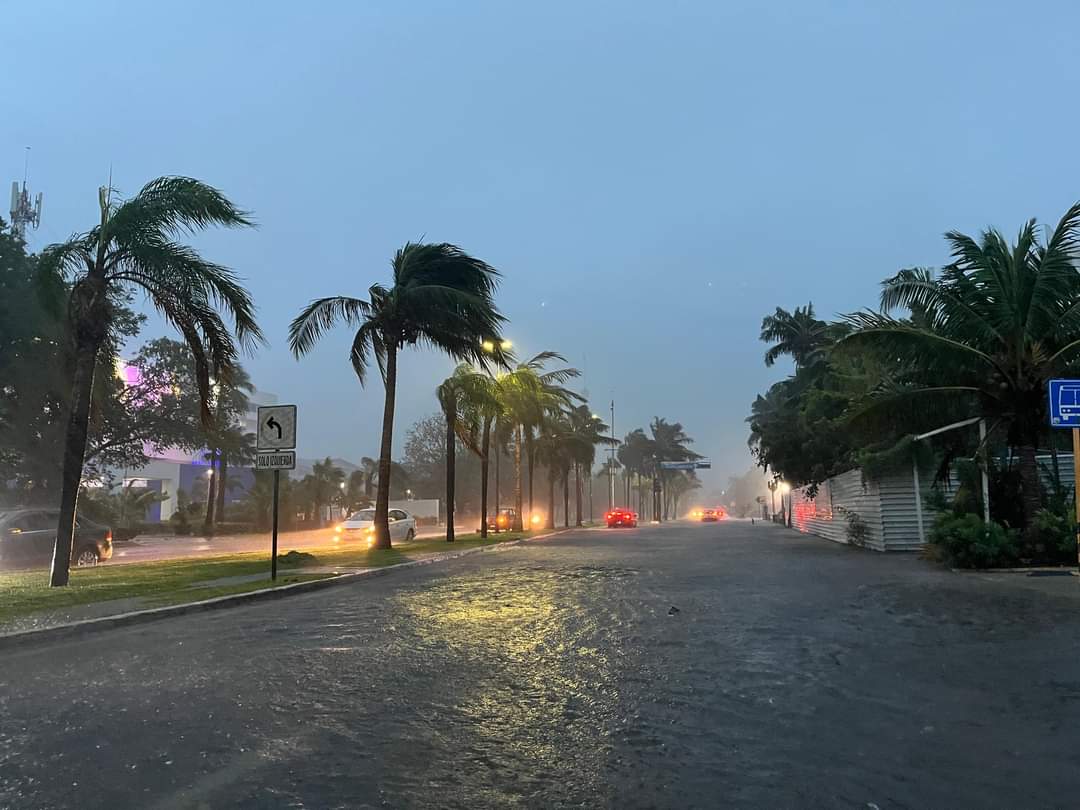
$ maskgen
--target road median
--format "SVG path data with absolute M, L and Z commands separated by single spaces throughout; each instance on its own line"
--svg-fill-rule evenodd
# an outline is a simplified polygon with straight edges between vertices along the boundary
M 401 545 L 386 551 L 373 550 L 309 549 L 303 554 L 305 564 L 282 571 L 277 583 L 271 584 L 267 577 L 253 577 L 252 567 L 265 571 L 269 564 L 264 555 L 246 554 L 199 560 L 144 563 L 75 571 L 68 589 L 47 589 L 47 575 L 40 571 L 0 575 L 0 593 L 8 592 L 14 597 L 0 606 L 0 649 L 84 635 L 185 614 L 237 606 L 354 583 L 404 569 L 436 563 L 486 551 L 495 551 L 556 535 L 568 530 L 547 532 L 494 535 L 485 540 L 469 534 L 450 545 L 441 540 L 427 540 Z

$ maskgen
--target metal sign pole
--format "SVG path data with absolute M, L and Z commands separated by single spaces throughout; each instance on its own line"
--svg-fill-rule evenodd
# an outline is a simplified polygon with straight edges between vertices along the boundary
M 274 469 L 274 474 L 272 508 L 272 548 L 271 571 L 271 579 L 276 581 L 277 575 L 277 564 L 278 548 L 279 492 L 280 470 Z
M 1072 428 L 1073 452 L 1074 478 L 1074 495 L 1077 525 L 1077 542 L 1078 568 L 1080 568 L 1080 428 Z

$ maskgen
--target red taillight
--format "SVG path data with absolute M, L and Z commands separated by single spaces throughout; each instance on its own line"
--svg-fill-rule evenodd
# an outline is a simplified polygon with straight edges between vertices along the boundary
M 106 530 L 105 537 L 105 541 L 111 543 L 113 538 L 113 536 L 111 530 Z

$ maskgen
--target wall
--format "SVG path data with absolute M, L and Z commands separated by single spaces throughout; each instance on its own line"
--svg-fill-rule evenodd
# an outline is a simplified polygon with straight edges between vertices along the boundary
M 920 537 L 913 471 L 904 468 L 871 480 L 858 468 L 831 478 L 820 486 L 815 500 L 808 498 L 805 489 L 793 491 L 793 526 L 800 531 L 841 543 L 849 543 L 849 515 L 855 513 L 866 527 L 865 546 L 877 551 L 911 551 L 919 549 L 933 522 L 934 515 L 924 504 L 932 479 L 932 470 L 920 470 L 920 488 L 923 494 L 922 516 L 924 535 Z

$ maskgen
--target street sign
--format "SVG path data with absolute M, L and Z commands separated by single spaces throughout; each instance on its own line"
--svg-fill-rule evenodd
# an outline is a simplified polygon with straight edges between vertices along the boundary
M 1055 379 L 1049 381 L 1049 396 L 1048 394 L 1051 427 L 1072 429 L 1074 481 L 1080 481 L 1080 379 Z M 1080 563 L 1080 487 L 1074 487 L 1074 504 L 1077 523 L 1077 547 L 1078 563 Z
M 296 463 L 296 456 L 295 451 L 281 451 L 277 452 L 259 452 L 256 457 L 256 470 L 291 470 L 295 469 Z
M 698 461 L 684 461 L 682 462 L 674 461 L 660 462 L 660 468 L 666 470 L 684 470 L 707 469 L 711 469 L 711 462 L 704 460 Z
M 1062 428 L 1080 428 L 1080 380 L 1074 379 L 1055 379 L 1049 381 L 1049 405 L 1051 426 Z
M 257 450 L 289 450 L 296 448 L 297 420 L 297 409 L 295 405 L 258 406 Z

